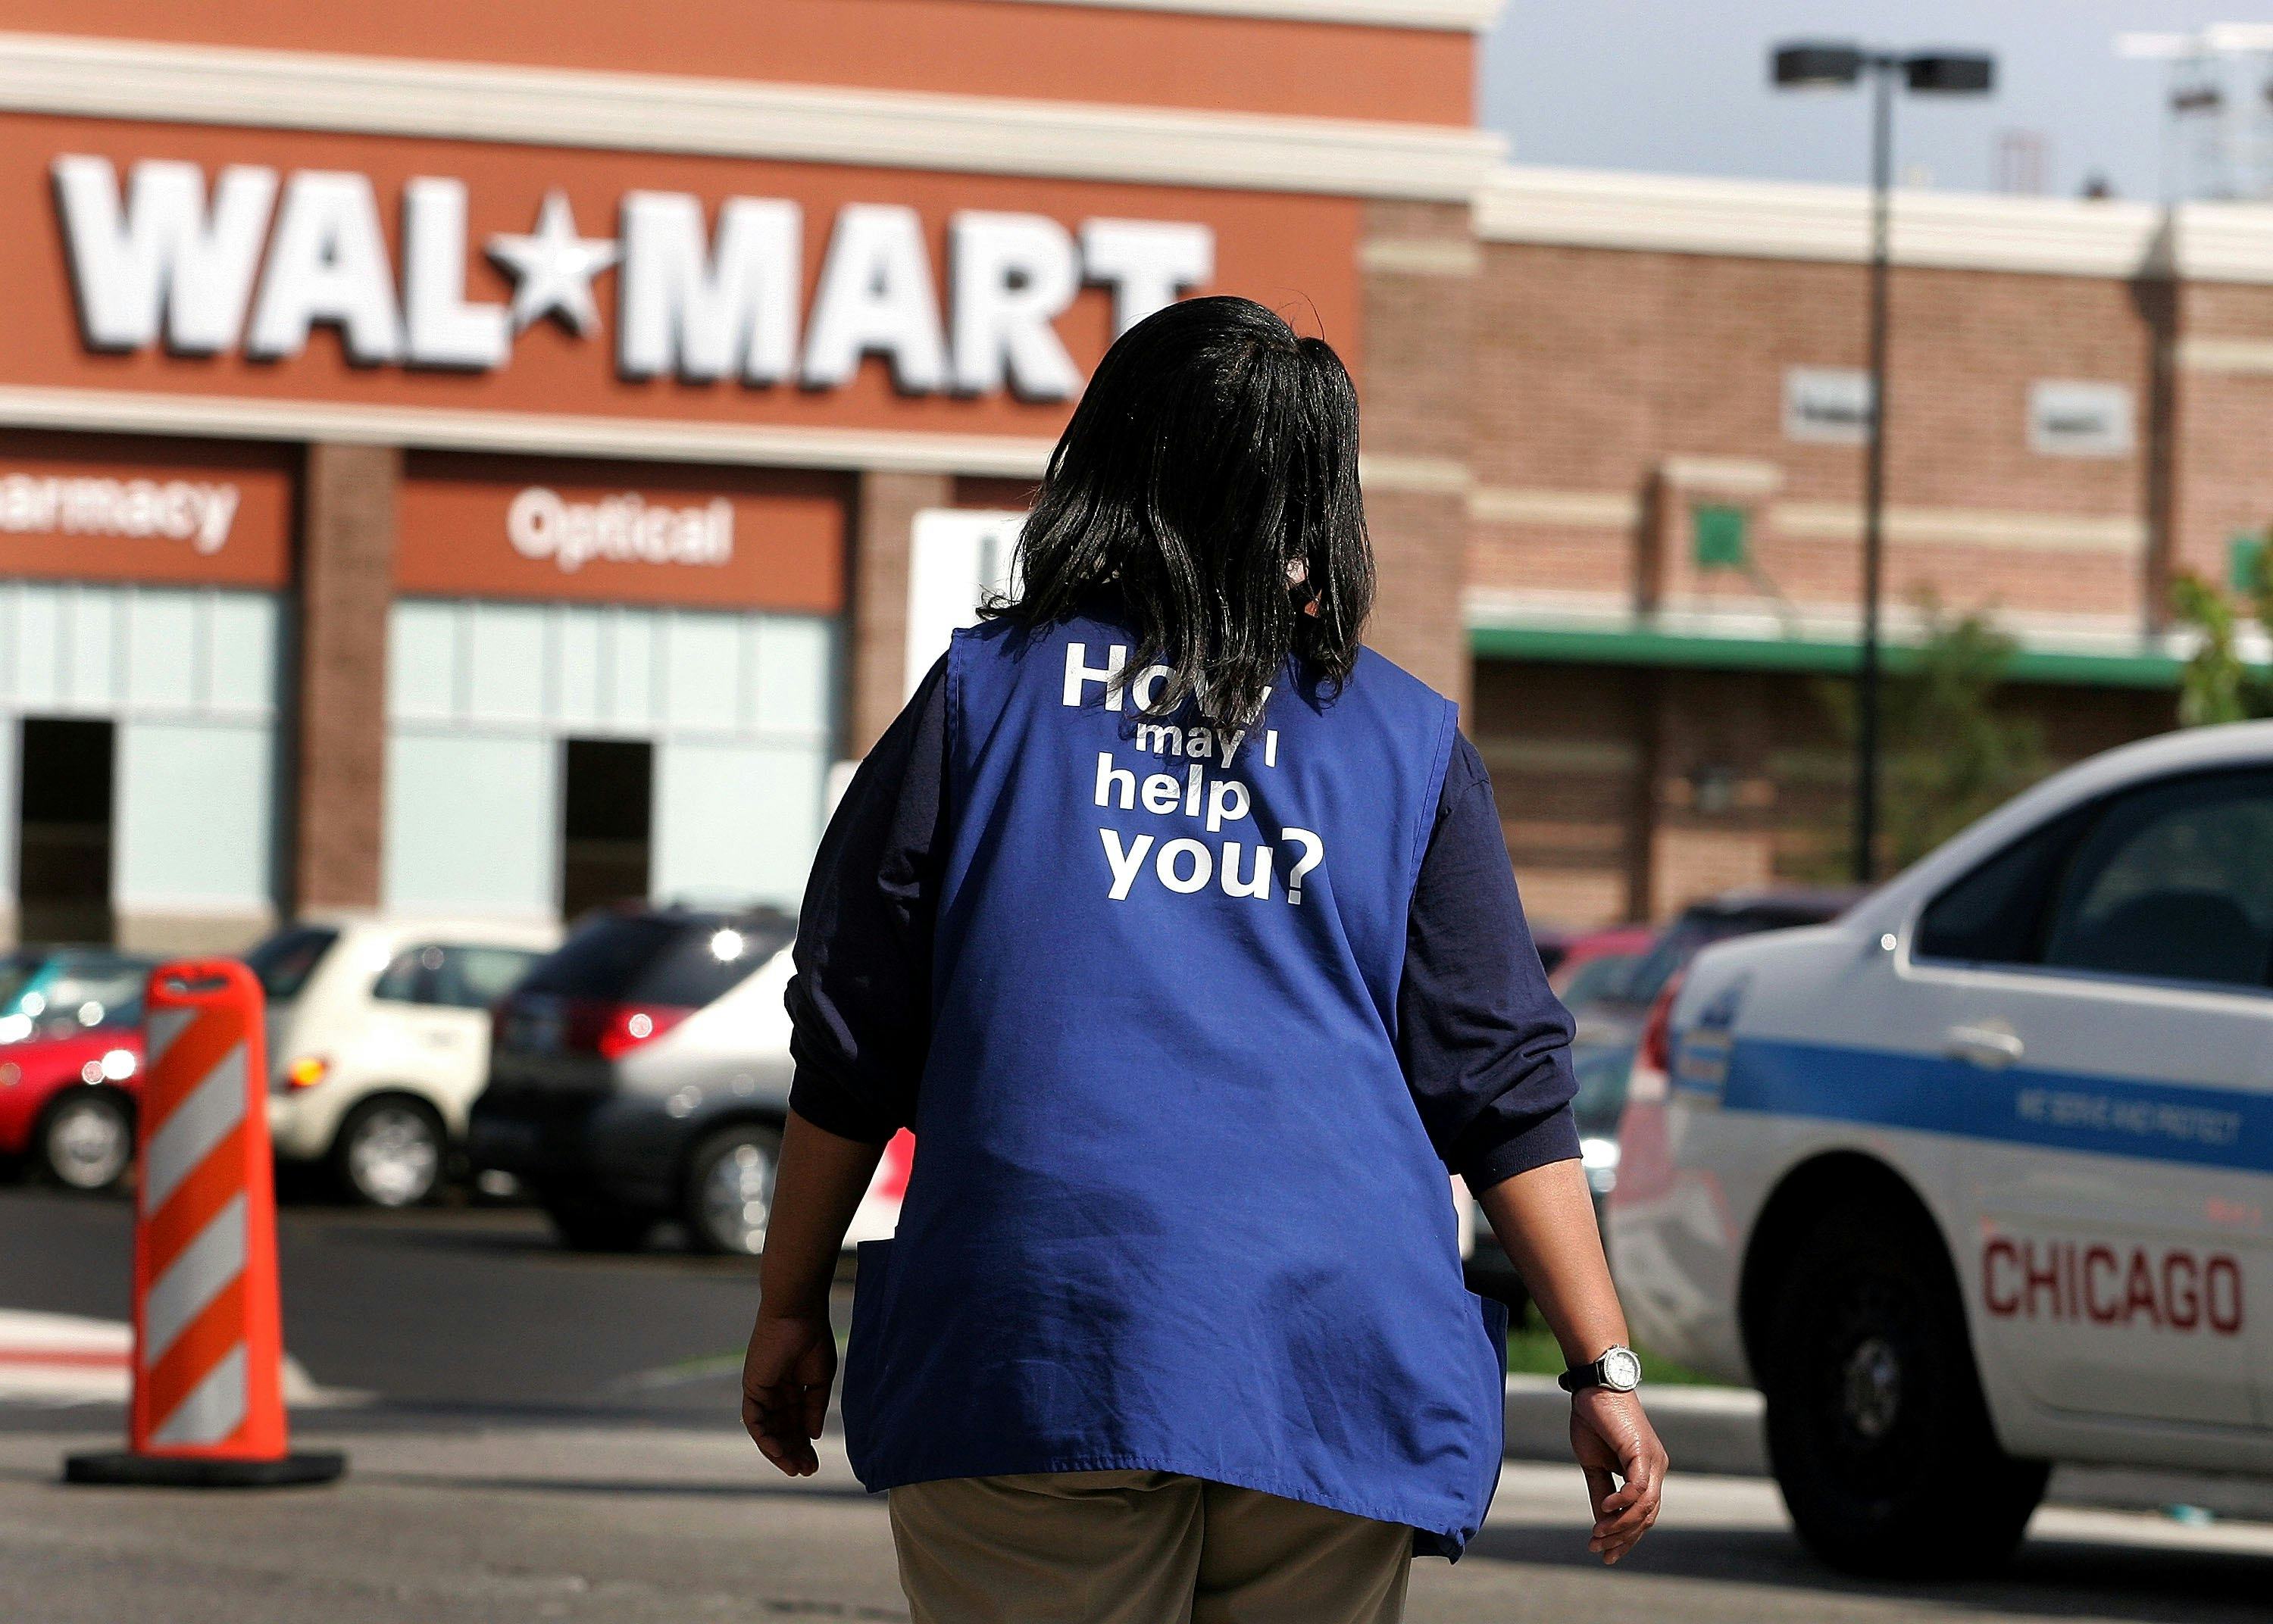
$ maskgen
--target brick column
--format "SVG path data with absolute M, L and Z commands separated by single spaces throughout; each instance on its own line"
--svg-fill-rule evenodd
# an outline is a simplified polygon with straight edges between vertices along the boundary
M 296 752 L 291 873 L 293 907 L 371 907 L 379 902 L 386 729 L 386 658 L 401 454 L 393 447 L 319 444 L 308 447 L 298 577 Z
M 866 754 L 903 707 L 907 681 L 905 651 L 911 533 L 918 512 L 954 505 L 955 483 L 949 475 L 872 471 L 859 475 L 853 532 L 852 581 L 845 752 L 854 759 Z
M 1378 202 L 1367 206 L 1361 251 L 1364 316 L 1359 383 L 1364 414 L 1364 484 L 1380 583 L 1368 641 L 1465 707 L 1473 672 L 1462 601 L 1467 575 L 1474 288 L 1482 264 L 1466 206 Z

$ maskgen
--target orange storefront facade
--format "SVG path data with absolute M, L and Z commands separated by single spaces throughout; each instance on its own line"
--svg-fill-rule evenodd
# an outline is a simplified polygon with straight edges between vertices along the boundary
M 780 0 L 761 8 L 682 0 L 646 6 L 258 7 L 203 0 L 169 9 L 26 0 L 0 36 L 0 714 L 16 731 L 6 887 L 26 936 L 79 925 L 140 946 L 227 946 L 300 909 L 369 907 L 544 917 L 578 906 L 567 854 L 599 842 L 650 894 L 795 899 L 838 763 L 859 754 L 899 703 L 926 632 L 981 585 L 913 550 L 1020 504 L 1088 370 L 1116 332 L 1169 299 L 1216 290 L 1257 296 L 1339 345 L 1369 400 L 1369 483 L 1384 555 L 1414 557 L 1384 607 L 1382 641 L 1459 687 L 1460 519 L 1443 490 L 1444 418 L 1408 331 L 1425 328 L 1431 244 L 1467 243 L 1467 201 L 1495 153 L 1468 125 L 1475 0 Z

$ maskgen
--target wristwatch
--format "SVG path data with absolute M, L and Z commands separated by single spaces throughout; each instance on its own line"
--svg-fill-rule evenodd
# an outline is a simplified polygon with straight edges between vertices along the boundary
M 1586 1388 L 1598 1386 L 1613 1392 L 1628 1393 L 1636 1390 L 1642 1378 L 1639 1358 L 1630 1349 L 1615 1343 L 1594 1361 L 1571 1367 L 1557 1379 L 1561 1388 L 1573 1395 Z

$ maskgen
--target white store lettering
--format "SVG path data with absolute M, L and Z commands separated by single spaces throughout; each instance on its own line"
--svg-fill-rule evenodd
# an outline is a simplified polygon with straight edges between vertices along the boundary
M 564 191 L 547 191 L 527 233 L 496 233 L 469 243 L 468 188 L 452 176 L 414 176 L 401 189 L 399 266 L 380 224 L 391 205 L 362 173 L 229 166 L 210 179 L 199 164 L 148 159 L 121 168 L 106 157 L 71 154 L 53 161 L 54 191 L 84 342 L 105 352 L 162 347 L 185 356 L 242 352 L 274 361 L 302 355 L 317 328 L 331 329 L 353 362 L 487 372 L 508 365 L 519 332 L 547 318 L 576 337 L 598 326 L 593 281 L 605 272 L 616 277 L 615 366 L 626 379 L 734 380 L 746 388 L 839 389 L 870 359 L 883 361 L 900 392 L 1069 400 L 1083 378 L 1054 326 L 1084 285 L 1109 290 L 1116 333 L 1213 277 L 1214 233 L 1192 222 L 1095 219 L 1069 226 L 1043 215 L 967 209 L 949 216 L 945 298 L 936 285 L 926 222 L 906 206 L 849 202 L 819 223 L 791 199 L 727 198 L 713 210 L 694 194 L 632 190 L 620 198 L 616 236 L 588 236 Z M 466 272 L 475 246 L 516 287 L 510 306 L 469 295 Z M 827 247 L 810 311 L 799 309 L 801 245 L 825 223 Z
M 590 560 L 715 566 L 726 565 L 732 557 L 733 509 L 723 497 L 696 506 L 649 505 L 637 494 L 627 493 L 589 502 L 570 501 L 544 487 L 529 487 L 514 496 L 506 513 L 506 537 L 517 553 L 533 560 L 551 559 L 562 573 L 574 573 Z
M 234 484 L 141 479 L 48 476 L 18 473 L 0 476 L 0 531 L 10 534 L 83 535 L 187 542 L 201 557 L 214 554 L 226 545 L 243 492 Z

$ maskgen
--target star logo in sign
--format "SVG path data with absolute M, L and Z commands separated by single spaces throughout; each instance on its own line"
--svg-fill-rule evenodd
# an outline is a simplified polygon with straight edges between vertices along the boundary
M 516 333 L 549 314 L 558 316 L 572 332 L 583 336 L 597 325 L 598 316 L 590 287 L 592 277 L 619 262 L 621 251 L 614 239 L 589 239 L 579 236 L 566 194 L 557 189 L 546 193 L 531 235 L 492 235 L 487 244 L 488 256 L 510 271 L 517 281 L 510 315 Z

